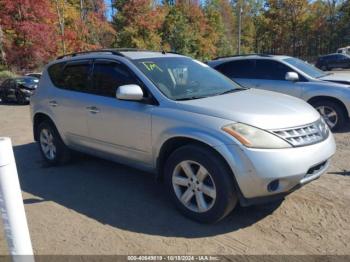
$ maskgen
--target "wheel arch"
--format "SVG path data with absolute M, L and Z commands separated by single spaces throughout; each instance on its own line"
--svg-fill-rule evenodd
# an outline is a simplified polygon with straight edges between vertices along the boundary
M 162 180 L 164 174 L 163 173 L 164 166 L 167 159 L 174 151 L 183 146 L 191 144 L 201 146 L 199 147 L 204 147 L 212 151 L 218 156 L 220 157 L 232 174 L 232 176 L 234 176 L 233 172 L 230 167 L 225 158 L 221 154 L 221 153 L 212 146 L 209 144 L 200 140 L 190 137 L 180 136 L 176 136 L 178 137 L 172 137 L 165 141 L 162 145 L 159 151 L 159 153 L 156 162 L 157 178 L 161 180 Z
M 56 126 L 54 122 L 51 118 L 51 117 L 44 113 L 39 112 L 35 114 L 33 118 L 33 128 L 34 140 L 37 141 L 38 141 L 39 137 L 38 130 L 38 126 L 44 121 L 48 121 L 54 125 L 55 126 Z
M 337 98 L 329 96 L 316 96 L 311 98 L 310 98 L 307 102 L 312 105 L 317 102 L 322 101 L 331 101 L 337 104 L 341 107 L 344 114 L 347 119 L 349 118 L 349 114 L 348 110 L 343 102 Z

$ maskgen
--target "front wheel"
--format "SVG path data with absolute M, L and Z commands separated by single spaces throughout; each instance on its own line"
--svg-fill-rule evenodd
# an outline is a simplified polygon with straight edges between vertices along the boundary
M 212 150 L 203 146 L 195 145 L 186 145 L 176 150 L 167 160 L 165 166 L 165 181 L 171 197 L 176 206 L 185 216 L 203 223 L 213 223 L 222 219 L 231 212 L 236 205 L 238 199 L 235 190 L 232 174 L 228 169 L 225 162 Z
M 339 104 L 335 102 L 326 100 L 324 101 L 318 101 L 311 104 L 315 107 L 315 108 L 320 114 L 323 118 L 331 130 L 334 131 L 338 130 L 344 126 L 346 121 L 346 117 L 344 112 Z
M 49 165 L 56 165 L 63 164 L 69 161 L 71 155 L 70 151 L 64 143 L 61 138 L 56 128 L 52 123 L 48 121 L 43 121 L 38 127 L 39 142 L 40 150 L 44 158 Z

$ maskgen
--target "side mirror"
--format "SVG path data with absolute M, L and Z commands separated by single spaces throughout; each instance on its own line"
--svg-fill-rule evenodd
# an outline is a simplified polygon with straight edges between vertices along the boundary
M 289 81 L 295 82 L 299 80 L 299 77 L 297 73 L 293 72 L 287 72 L 285 78 L 288 82 Z
M 140 101 L 142 100 L 144 95 L 142 90 L 140 86 L 133 84 L 129 84 L 131 85 L 123 85 L 118 87 L 116 91 L 116 98 L 122 100 L 136 101 Z

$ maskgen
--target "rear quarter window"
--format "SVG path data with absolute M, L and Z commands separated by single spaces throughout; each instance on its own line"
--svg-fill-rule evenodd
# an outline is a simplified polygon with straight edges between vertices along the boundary
M 58 63 L 53 65 L 48 68 L 48 73 L 51 80 L 53 84 L 57 87 L 63 88 L 64 87 L 64 83 L 62 75 L 63 69 L 66 63 Z

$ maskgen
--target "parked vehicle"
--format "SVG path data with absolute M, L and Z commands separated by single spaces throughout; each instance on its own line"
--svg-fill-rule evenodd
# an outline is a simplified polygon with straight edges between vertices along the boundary
M 350 55 L 350 46 L 346 46 L 348 47 L 344 47 L 337 49 L 337 53 L 347 54 Z
M 27 77 L 19 77 L 6 79 L 1 85 L 0 88 L 0 97 L 2 102 L 14 101 L 18 103 L 23 104 L 29 103 L 30 97 L 33 93 L 37 87 L 38 85 L 39 80 L 37 78 L 31 77 L 25 76 Z
M 343 53 L 338 53 L 336 54 L 332 54 L 321 56 L 317 59 L 316 66 L 324 71 L 329 71 L 335 68 L 350 68 L 350 55 Z
M 34 77 L 38 79 L 42 78 L 41 77 L 42 73 L 27 73 L 26 76 L 29 76 Z
M 129 165 L 152 172 L 165 181 L 168 191 L 176 206 L 188 217 L 203 222 L 216 222 L 231 212 L 238 202 L 244 206 L 268 201 L 282 197 L 301 186 L 317 178 L 325 172 L 335 151 L 334 139 L 327 126 L 316 110 L 302 100 L 272 92 L 243 88 L 203 63 L 185 56 L 162 52 L 132 51 L 111 49 L 74 54 L 59 58 L 48 65 L 44 71 L 37 90 L 31 100 L 31 114 L 33 122 L 34 137 L 45 160 L 52 165 L 67 163 L 71 150 L 76 150 Z
M 330 73 L 326 73 L 299 59 L 287 56 L 261 55 L 248 55 L 246 56 L 236 56 L 216 59 L 212 61 L 208 62 L 208 64 L 244 87 L 254 88 L 268 90 L 282 93 L 294 96 L 302 99 L 306 101 L 317 109 L 332 130 L 336 130 L 342 127 L 349 121 L 350 103 L 350 92 L 349 85 L 337 84 L 329 81 L 336 82 L 336 77 L 332 79 Z

